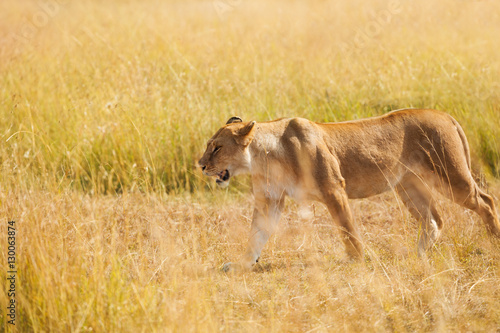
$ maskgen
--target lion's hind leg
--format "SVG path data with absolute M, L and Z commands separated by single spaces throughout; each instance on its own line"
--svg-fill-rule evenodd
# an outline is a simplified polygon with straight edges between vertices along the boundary
M 485 222 L 487 228 L 490 233 L 500 238 L 500 223 L 495 207 L 494 202 L 491 196 L 487 194 L 480 189 L 476 186 L 476 190 L 478 194 L 478 206 L 477 210 L 476 210 Z
M 423 154 L 424 158 L 420 160 L 418 173 L 423 175 L 426 182 L 446 197 L 464 207 L 476 212 L 482 219 L 490 234 L 500 237 L 500 224 L 492 197 L 481 190 L 474 180 L 471 172 L 469 150 L 467 141 L 461 128 L 455 120 L 454 123 L 458 131 L 459 136 L 449 135 L 435 139 L 441 134 L 434 133 L 434 138 L 427 152 Z M 446 132 L 441 129 L 441 133 Z
M 397 193 L 414 218 L 419 222 L 420 228 L 419 232 L 418 251 L 419 256 L 424 255 L 426 250 L 433 245 L 440 235 L 443 224 L 442 220 L 433 202 L 432 194 L 427 185 L 423 183 L 421 179 L 414 175 L 411 174 L 404 177 L 396 187 Z
M 481 217 L 489 233 L 497 237 L 500 237 L 500 224 L 493 199 L 490 195 L 481 190 L 470 175 L 470 177 L 465 177 L 459 181 L 454 181 L 450 186 L 451 191 L 444 192 L 455 202 L 466 208 L 474 211 Z

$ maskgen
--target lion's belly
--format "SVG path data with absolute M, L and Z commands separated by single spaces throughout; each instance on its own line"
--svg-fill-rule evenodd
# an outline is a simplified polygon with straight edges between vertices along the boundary
M 373 185 L 367 184 L 364 181 L 359 183 L 346 183 L 346 192 L 349 198 L 352 199 L 364 198 L 383 193 L 390 190 L 392 188 L 388 182 Z
M 367 170 L 363 172 L 364 177 L 360 177 L 356 175 L 345 175 L 346 191 L 348 197 L 353 199 L 360 198 L 364 198 L 383 193 L 392 190 L 399 183 L 405 172 L 405 167 L 393 167 L 395 168 L 377 169 L 371 172 Z

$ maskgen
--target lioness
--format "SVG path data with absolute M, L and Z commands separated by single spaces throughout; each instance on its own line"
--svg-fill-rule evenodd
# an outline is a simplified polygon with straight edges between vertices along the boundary
M 226 263 L 222 270 L 249 269 L 256 263 L 265 244 L 277 225 L 286 195 L 298 200 L 317 200 L 326 204 L 333 218 L 341 227 L 347 254 L 351 257 L 362 258 L 363 254 L 362 242 L 354 223 L 348 202 L 348 198 L 364 198 L 391 190 L 395 190 L 412 215 L 420 222 L 421 230 L 418 245 L 418 253 L 423 254 L 437 239 L 444 224 L 434 204 L 430 189 L 435 188 L 446 197 L 480 215 L 490 233 L 500 238 L 500 225 L 492 198 L 478 187 L 471 174 L 469 148 L 464 132 L 456 120 L 444 112 L 426 109 L 405 109 L 391 112 L 382 116 L 359 120 L 334 123 L 317 123 L 301 118 L 291 118 L 259 123 L 254 121 L 244 122 L 238 117 L 233 117 L 208 141 L 207 148 L 199 163 L 205 175 L 217 177 L 216 182 L 223 187 L 228 186 L 230 177 L 243 173 L 250 173 L 252 177 L 255 205 L 250 235 L 246 253 L 238 263 Z

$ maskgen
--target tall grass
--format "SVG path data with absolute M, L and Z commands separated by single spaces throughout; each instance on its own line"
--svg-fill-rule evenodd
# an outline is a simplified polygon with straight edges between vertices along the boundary
M 428 254 L 428 260 L 420 260 L 415 254 L 417 227 L 389 194 L 369 200 L 353 202 L 353 211 L 360 225 L 367 252 L 365 264 L 344 263 L 344 250 L 336 229 L 324 207 L 316 205 L 313 216 L 306 220 L 297 215 L 297 207 L 290 203 L 286 207 L 279 232 L 267 245 L 258 266 L 254 272 L 229 277 L 217 269 L 225 262 L 233 260 L 243 253 L 252 209 L 251 199 L 247 197 L 204 199 L 170 198 L 166 200 L 150 194 L 125 194 L 121 196 L 82 196 L 76 193 L 26 193 L 1 194 L 1 216 L 19 216 L 18 229 L 17 332 L 70 332 L 271 331 L 368 331 L 495 331 L 500 324 L 500 287 L 498 242 L 490 242 L 476 217 L 448 203 L 440 204 L 446 223 L 442 238 Z M 7 298 L 3 282 L 0 291 L 0 306 L 5 310 Z M 14 332 L 1 311 L 0 327 Z M 3 236 L 0 242 L 3 250 L 6 243 Z M 6 229 L 3 221 L 0 230 L 4 233 Z M 500 194 L 497 186 L 494 193 Z
M 263 121 L 282 116 L 302 116 L 317 121 L 338 121 L 380 114 L 396 108 L 413 107 L 437 108 L 449 112 L 463 124 L 479 166 L 498 177 L 499 152 L 500 68 L 497 40 L 500 30 L 498 5 L 490 1 L 457 1 L 418 5 L 402 1 L 391 4 L 379 0 L 371 4 L 346 2 L 329 3 L 243 2 L 219 16 L 210 2 L 106 2 L 100 5 L 93 1 L 61 3 L 57 12 L 31 34 L 24 32 L 42 10 L 35 2 L 26 1 L 4 4 L 3 46 L 0 56 L 1 139 L 2 183 L 13 185 L 22 182 L 28 187 L 69 187 L 95 193 L 120 193 L 125 190 L 181 192 L 203 188 L 207 185 L 194 168 L 207 138 L 232 115 Z
M 496 331 L 500 325 L 499 242 L 489 240 L 478 217 L 446 202 L 438 201 L 446 224 L 443 236 L 424 261 L 415 257 L 417 226 L 392 193 L 351 203 L 368 251 L 364 264 L 343 263 L 343 249 L 335 227 L 323 206 L 315 205 L 311 219 L 301 218 L 294 203 L 287 202 L 280 233 L 267 244 L 259 267 L 253 272 L 231 277 L 220 273 L 217 268 L 242 254 L 252 209 L 248 180 L 244 176 L 227 191 L 213 191 L 213 185 L 195 166 L 210 135 L 232 115 L 262 121 L 280 117 L 305 117 L 315 121 L 337 121 L 362 118 L 405 107 L 437 108 L 449 112 L 462 124 L 470 142 L 474 168 L 487 174 L 492 195 L 500 198 L 500 188 L 492 176 L 500 177 L 500 55 L 498 48 L 500 5 L 493 1 L 350 1 L 135 1 L 0 1 L 0 267 L 6 267 L 6 221 L 17 220 L 17 327 L 6 325 L 5 311 L 0 311 L 0 331 L 38 332 L 265 331 Z M 0 288 L 0 309 L 6 309 L 8 298 L 4 282 Z

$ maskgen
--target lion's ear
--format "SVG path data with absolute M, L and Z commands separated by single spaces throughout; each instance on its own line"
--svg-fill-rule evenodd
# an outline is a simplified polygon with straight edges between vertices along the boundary
M 256 121 L 251 121 L 237 131 L 236 135 L 237 135 L 236 139 L 238 143 L 243 145 L 244 146 L 248 146 L 253 139 L 254 135 L 254 132 Z
M 240 117 L 234 116 L 230 118 L 226 123 L 226 125 L 229 124 L 234 123 L 238 123 L 242 122 L 242 119 Z

